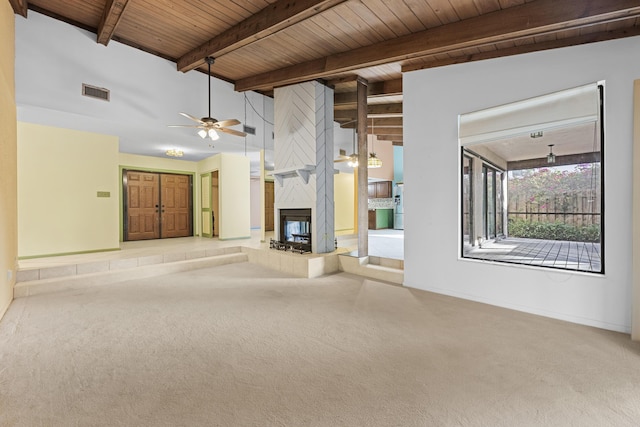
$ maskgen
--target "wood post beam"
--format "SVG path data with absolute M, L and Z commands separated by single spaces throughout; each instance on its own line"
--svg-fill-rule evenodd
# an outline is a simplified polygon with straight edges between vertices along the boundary
M 287 28 L 342 3 L 347 0 L 279 0 L 237 24 L 208 41 L 180 57 L 177 62 L 177 70 L 184 72 L 192 70 L 205 63 L 204 59 L 209 56 L 218 57 L 224 54 L 255 42 Z
M 560 8 L 556 0 L 537 0 L 516 6 L 399 37 L 348 51 L 339 53 L 241 79 L 236 82 L 235 87 L 236 91 L 257 90 L 267 90 L 275 86 L 301 82 L 373 66 L 437 54 L 442 54 L 468 48 L 478 48 L 498 43 L 545 35 L 558 31 L 581 28 L 640 16 L 640 5 L 637 0 L 565 0 Z
M 363 79 L 358 79 L 357 86 L 357 134 L 358 156 L 358 165 L 357 170 L 358 184 L 357 199 L 358 197 L 357 214 L 358 218 L 357 225 L 358 247 L 358 257 L 364 257 L 368 256 L 368 174 L 367 163 L 368 155 L 366 119 L 367 121 L 367 94 L 368 92 L 367 81 Z
M 125 9 L 128 4 L 129 0 L 107 0 L 106 5 L 105 5 L 97 33 L 97 42 L 106 46 L 113 36 L 119 22 L 123 15 Z
M 13 9 L 15 14 L 18 14 L 26 18 L 27 17 L 28 7 L 28 0 L 8 0 L 11 5 Z

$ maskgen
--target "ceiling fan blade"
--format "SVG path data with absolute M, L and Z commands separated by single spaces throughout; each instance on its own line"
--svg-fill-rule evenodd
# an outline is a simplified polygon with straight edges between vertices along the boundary
M 334 160 L 334 162 L 347 162 L 352 160 L 349 158 L 342 158 Z
M 204 126 L 200 125 L 168 125 L 168 127 L 181 128 L 204 128 Z
M 242 132 L 231 129 L 225 128 L 218 128 L 215 130 L 218 130 L 225 133 L 231 134 L 237 136 L 243 137 L 247 135 L 245 132 Z
M 199 123 L 203 123 L 201 119 L 197 118 L 196 117 L 186 113 L 182 112 L 179 113 L 179 114 L 194 121 Z
M 216 127 L 227 127 L 237 125 L 241 123 L 239 120 L 235 119 L 231 119 L 227 120 L 217 121 L 215 124 Z

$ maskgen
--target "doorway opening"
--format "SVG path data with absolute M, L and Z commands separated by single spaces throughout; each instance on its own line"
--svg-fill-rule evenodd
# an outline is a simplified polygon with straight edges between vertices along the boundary
M 123 236 L 125 241 L 157 239 L 193 236 L 192 178 L 190 175 L 150 172 L 131 170 L 123 170 Z

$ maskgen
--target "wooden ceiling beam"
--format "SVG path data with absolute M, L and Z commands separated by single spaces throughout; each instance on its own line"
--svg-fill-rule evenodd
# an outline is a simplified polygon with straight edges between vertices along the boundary
M 119 22 L 129 1 L 130 0 L 107 0 L 106 5 L 105 5 L 97 33 L 97 42 L 106 46 L 112 38 Z
M 398 142 L 402 143 L 403 141 L 403 137 L 400 135 L 378 135 L 377 138 L 381 141 L 387 141 Z
M 368 134 L 382 135 L 389 136 L 403 136 L 403 127 L 378 127 L 376 124 L 375 128 L 367 127 Z
M 367 126 L 371 129 L 376 131 L 389 128 L 402 128 L 403 124 L 403 117 L 392 117 L 390 118 L 374 118 L 376 119 L 368 118 L 367 121 Z M 356 124 L 353 122 L 349 122 L 340 126 L 343 128 L 354 128 Z
M 177 62 L 177 70 L 184 72 L 192 70 L 205 63 L 204 59 L 209 56 L 217 57 L 265 38 L 342 3 L 347 0 L 279 0 L 258 12 L 180 57 Z
M 402 95 L 402 79 L 391 80 L 369 83 L 367 95 L 368 98 L 372 98 L 384 96 L 389 96 Z M 353 104 L 354 107 L 356 103 L 356 94 L 355 90 L 350 92 L 338 92 L 334 94 L 334 106 L 336 105 Z
M 449 52 L 472 47 L 481 47 L 499 42 L 512 41 L 534 36 L 550 34 L 557 31 L 580 28 L 640 16 L 640 3 L 636 0 L 564 0 L 561 8 L 555 0 L 537 0 L 531 2 L 392 39 L 367 46 L 244 78 L 237 81 L 234 88 L 238 91 L 255 90 L 267 90 L 273 87 L 327 77 L 333 74 L 430 55 Z
M 402 67 L 402 72 L 406 72 L 468 62 L 515 55 L 578 45 L 640 35 L 640 27 L 631 27 L 629 28 L 593 33 L 567 38 L 547 41 L 484 52 L 481 52 L 452 58 L 437 60 L 431 58 L 426 59 L 422 62 L 413 62 Z
M 13 9 L 15 14 L 18 14 L 26 18 L 27 17 L 28 7 L 28 0 L 8 0 L 11 5 Z
M 371 104 L 367 106 L 367 113 L 368 117 L 376 116 L 393 117 L 402 117 L 403 112 L 402 107 L 402 103 L 390 103 L 388 104 Z M 334 120 L 348 120 L 355 119 L 357 111 L 356 109 L 336 109 L 334 112 Z

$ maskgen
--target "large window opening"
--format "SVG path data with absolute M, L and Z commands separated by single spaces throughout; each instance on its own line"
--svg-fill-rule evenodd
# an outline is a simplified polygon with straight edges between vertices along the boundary
M 593 84 L 485 110 L 461 115 L 459 132 L 461 151 L 461 254 L 463 258 L 599 273 L 604 273 L 603 239 L 604 235 L 603 170 L 603 84 Z

